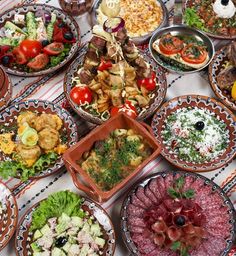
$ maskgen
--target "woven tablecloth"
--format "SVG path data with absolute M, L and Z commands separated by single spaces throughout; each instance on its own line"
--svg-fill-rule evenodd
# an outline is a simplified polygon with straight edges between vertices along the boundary
M 19 211 L 19 220 L 23 215 L 27 209 L 40 200 L 46 197 L 50 194 L 59 190 L 66 189 L 73 191 L 78 192 L 65 168 L 62 168 L 57 174 L 38 180 L 30 181 L 23 183 L 15 179 L 11 179 L 4 181 L 12 190 L 17 200 Z M 63 93 L 63 80 L 65 73 L 66 67 L 59 72 L 53 73 L 47 76 L 32 78 L 10 76 L 13 84 L 13 103 L 29 99 L 38 99 L 51 101 L 68 109 L 68 105 Z M 109 213 L 113 221 L 117 238 L 117 243 L 115 256 L 125 256 L 129 254 L 121 238 L 119 217 L 121 205 L 123 201 L 125 193 L 136 180 L 147 175 L 155 172 L 176 169 L 160 156 L 147 165 L 139 175 L 134 179 L 121 191 L 120 191 L 107 202 L 102 205 Z M 215 97 L 209 84 L 207 70 L 183 76 L 167 73 L 168 90 L 166 100 L 170 100 L 174 97 L 182 95 L 191 94 L 205 95 Z M 204 175 L 220 185 L 230 198 L 236 207 L 236 160 L 232 160 L 234 161 L 222 168 L 214 171 L 203 173 Z M 24 1 L 12 0 L 0 0 L 0 13 L 18 4 L 40 3 L 47 4 L 59 7 L 58 0 L 28 0 Z M 76 18 L 81 30 L 82 42 L 88 41 L 91 37 L 91 23 L 90 16 L 88 13 Z M 78 124 L 80 137 L 82 137 L 94 126 L 79 118 L 75 113 L 71 112 L 76 119 Z M 0 256 L 14 256 L 14 236 L 10 242 L 4 250 L 0 252 Z M 170 21 L 173 14 L 174 0 L 164 0 L 170 15 Z M 214 41 L 216 49 L 228 42 L 225 41 Z M 79 193 L 84 194 L 81 190 Z

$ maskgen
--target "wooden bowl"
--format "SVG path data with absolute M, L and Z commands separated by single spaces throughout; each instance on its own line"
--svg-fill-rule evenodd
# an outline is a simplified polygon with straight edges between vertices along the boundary
M 236 153 L 236 118 L 234 114 L 221 103 L 212 98 L 206 96 L 194 95 L 187 95 L 183 96 L 177 97 L 163 104 L 161 108 L 157 111 L 153 118 L 151 127 L 152 125 L 153 132 L 158 142 L 162 148 L 161 154 L 172 164 L 180 168 L 188 171 L 201 172 L 214 170 L 219 168 L 225 165 L 229 162 L 235 157 Z M 217 115 L 220 119 L 224 121 L 227 126 L 227 130 L 229 131 L 229 142 L 228 146 L 223 154 L 217 157 L 211 161 L 202 163 L 194 163 L 185 161 L 180 159 L 174 152 L 170 152 L 170 150 L 164 143 L 161 133 L 165 126 L 165 121 L 168 116 L 177 110 L 186 107 L 204 108 Z
M 90 215 L 94 216 L 102 227 L 104 233 L 104 237 L 107 241 L 105 247 L 104 252 L 101 256 L 110 256 L 114 255 L 116 243 L 115 242 L 115 233 L 113 225 L 111 220 L 109 216 L 105 210 L 99 205 L 90 199 L 87 198 L 83 198 L 83 202 L 82 206 L 83 210 L 88 211 Z M 33 238 L 32 235 L 32 232 L 29 231 L 32 220 L 32 215 L 33 213 L 39 205 L 41 201 L 31 207 L 24 215 L 21 219 L 19 223 L 18 227 L 16 231 L 15 246 L 15 251 L 17 256 L 30 256 L 34 254 L 30 246 Z
M 11 81 L 9 77 L 6 73 L 3 67 L 1 65 L 0 68 L 0 110 L 1 110 L 6 107 L 9 103 L 11 99 L 12 95 L 12 85 Z
M 64 162 L 66 167 L 70 173 L 72 177 L 74 183 L 77 188 L 83 191 L 95 200 L 102 202 L 106 201 L 110 198 L 121 189 L 125 186 L 127 186 L 130 180 L 131 180 L 152 160 L 156 158 L 159 154 L 161 149 L 159 144 L 151 134 L 141 124 L 126 115 L 122 113 L 110 119 L 105 123 L 95 129 L 79 142 L 66 151 L 63 157 Z M 76 162 L 81 159 L 83 153 L 89 150 L 93 147 L 94 142 L 106 139 L 113 130 L 118 129 L 131 129 L 135 130 L 137 134 L 140 134 L 153 150 L 153 153 L 144 161 L 131 173 L 124 179 L 110 190 L 106 191 L 101 190 L 87 172 L 82 169 Z

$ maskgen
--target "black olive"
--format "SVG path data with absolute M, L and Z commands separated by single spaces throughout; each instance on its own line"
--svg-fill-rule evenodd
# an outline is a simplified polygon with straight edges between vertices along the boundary
M 227 6 L 229 2 L 229 0 L 221 0 L 221 4 L 225 6 Z
M 61 248 L 59 247 L 63 247 L 67 242 L 69 240 L 65 237 L 59 237 L 55 242 L 55 246 Z
M 204 122 L 200 121 L 196 122 L 198 123 L 195 123 L 195 128 L 200 131 L 203 130 L 205 125 Z
M 6 55 L 7 56 L 3 56 L 1 60 L 2 64 L 4 65 L 8 65 L 10 62 L 10 57 Z
M 58 24 L 58 27 L 61 28 L 65 27 L 65 24 L 62 22 Z
M 177 226 L 181 226 L 185 225 L 185 217 L 181 215 L 178 215 L 177 217 L 176 215 L 174 221 Z
M 66 40 L 70 40 L 69 41 L 73 39 L 73 34 L 70 32 L 66 32 L 64 33 L 64 37 Z
M 42 43 L 43 48 L 44 47 L 48 45 L 49 43 L 49 41 L 47 40 L 43 40 Z

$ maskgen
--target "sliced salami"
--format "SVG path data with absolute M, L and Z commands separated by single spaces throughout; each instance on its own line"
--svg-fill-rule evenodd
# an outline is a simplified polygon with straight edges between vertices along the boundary
M 142 242 L 139 243 L 138 246 L 137 246 L 140 252 L 145 255 L 149 255 L 149 253 L 150 253 L 154 250 L 156 249 L 156 245 L 149 239 L 143 239 Z
M 215 225 L 206 224 L 205 228 L 206 228 L 208 233 L 213 236 L 223 238 L 227 238 L 229 235 L 229 225 L 223 223 L 219 226 Z
M 141 234 L 144 233 L 145 229 L 146 228 L 135 226 L 130 226 L 129 229 L 130 232 L 133 233 Z
M 127 211 L 130 217 L 131 215 L 131 217 L 135 216 L 140 217 L 138 216 L 143 216 L 143 215 L 145 212 L 146 211 L 142 208 L 138 206 L 132 205 L 134 204 L 129 204 L 127 208 Z
M 164 180 L 165 184 L 165 190 L 168 189 L 168 188 L 173 186 L 173 183 L 174 179 L 173 175 L 167 175 Z
M 208 240 L 203 242 L 203 245 L 206 250 L 207 251 L 209 255 L 221 255 L 221 254 L 223 250 L 226 247 L 226 243 L 224 239 L 220 237 L 218 237 L 210 236 Z
M 157 248 L 156 249 L 152 251 L 152 252 L 145 256 L 176 256 L 177 254 L 170 250 L 166 250 Z
M 148 208 L 153 205 L 152 201 L 146 196 L 144 192 L 144 188 L 140 186 L 136 191 L 136 195 Z
M 165 185 L 164 179 L 160 176 L 156 178 L 156 183 L 159 191 L 162 197 L 166 197 L 167 193 L 167 191 Z
M 185 182 L 183 187 L 183 191 L 185 191 L 191 188 L 192 183 L 196 180 L 195 179 L 193 176 L 189 175 L 190 176 L 185 177 Z
M 150 189 L 153 193 L 157 199 L 158 201 L 162 200 L 163 197 L 160 193 L 155 179 L 152 179 L 148 185 Z
M 144 228 L 146 227 L 146 223 L 145 223 L 143 218 L 137 217 L 131 217 L 133 218 L 129 218 L 128 221 L 129 226 L 133 226 L 144 227 Z
M 190 256 L 214 256 L 212 255 L 217 256 L 214 254 L 209 254 L 205 247 L 201 244 L 200 246 L 199 246 L 190 253 Z
M 198 192 L 202 190 L 202 188 L 204 185 L 204 180 L 200 178 L 196 178 L 194 182 L 192 183 L 191 188 L 194 189 L 197 194 L 198 194 Z
M 155 204 L 159 204 L 160 202 L 160 200 L 158 200 L 150 189 L 149 186 L 146 186 L 144 190 L 145 195 Z
M 131 203 L 136 206 L 139 207 L 143 207 L 141 208 L 145 209 L 148 207 L 134 194 L 132 194 L 131 199 Z

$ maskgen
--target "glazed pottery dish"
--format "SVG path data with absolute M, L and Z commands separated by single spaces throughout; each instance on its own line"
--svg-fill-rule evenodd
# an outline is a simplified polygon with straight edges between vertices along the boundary
M 184 6 L 184 21 L 188 26 L 193 27 L 202 31 L 212 37 L 223 39 L 236 39 L 236 2 L 233 0 L 226 1 L 218 0 L 201 0 L 197 1 L 191 0 L 186 0 Z
M 236 111 L 236 42 L 232 43 L 224 47 L 217 51 L 209 67 L 209 71 L 208 73 L 211 86 L 214 92 L 219 99 L 226 105 L 235 111 Z
M 79 255 L 90 255 L 113 256 L 115 249 L 115 235 L 112 223 L 108 215 L 103 208 L 91 200 L 86 198 L 81 197 L 75 193 L 68 191 L 60 191 L 49 195 L 49 197 L 37 203 L 31 208 L 27 212 L 22 218 L 16 232 L 15 247 L 16 255 L 19 256 L 42 255 L 46 252 L 50 255 L 59 255 L 68 256 L 76 254 Z
M 235 218 L 236 217 L 234 207 L 229 199 L 219 186 L 207 178 L 197 174 L 180 171 L 167 171 L 163 172 L 159 172 L 143 179 L 129 192 L 124 201 L 121 210 L 121 226 L 123 234 L 123 240 L 133 255 L 160 256 L 182 256 L 186 255 L 193 256 L 204 256 L 208 255 L 221 256 L 227 256 L 234 242 L 236 229 Z
M 161 148 L 149 131 L 150 127 L 146 125 L 144 126 L 125 114 L 121 113 L 114 117 L 95 129 L 79 142 L 65 152 L 63 156 L 66 167 L 72 176 L 74 184 L 76 185 L 78 189 L 82 190 L 94 199 L 100 202 L 107 200 L 124 187 L 128 186 L 128 182 L 132 180 L 148 163 L 159 155 Z
M 152 56 L 158 64 L 170 71 L 181 74 L 186 74 L 196 72 L 201 70 L 207 66 L 211 61 L 213 57 L 214 53 L 214 47 L 213 43 L 206 35 L 195 29 L 193 29 L 184 25 L 176 25 L 171 27 L 163 28 L 155 32 L 149 42 L 149 49 Z
M 1 110 L 6 107 L 9 103 L 11 99 L 12 95 L 12 85 L 11 80 L 4 70 L 3 67 L 0 66 L 0 110 Z
M 225 165 L 235 157 L 236 139 L 236 119 L 234 114 L 221 103 L 211 98 L 205 96 L 191 95 L 177 97 L 165 103 L 157 112 L 154 116 L 152 122 L 152 126 L 153 132 L 158 142 L 162 147 L 161 153 L 168 161 L 182 169 L 199 172 L 217 169 Z
M 30 178 L 38 178 L 46 176 L 56 172 L 63 166 L 63 162 L 61 156 L 65 151 L 77 141 L 78 137 L 76 124 L 70 114 L 65 110 L 51 102 L 35 100 L 28 100 L 30 101 L 21 102 L 10 106 L 0 113 L 0 147 L 1 151 L 0 156 L 0 176 L 5 179 L 9 177 L 17 177 L 24 181 Z
M 38 76 L 48 74 L 57 70 L 69 62 L 75 55 L 79 47 L 80 39 L 80 30 L 75 20 L 60 9 L 55 7 L 43 4 L 34 4 L 30 5 L 24 5 L 13 8 L 0 15 L 0 64 L 4 65 L 7 73 L 22 76 Z
M 0 235 L 1 233 L 0 240 L 0 251 L 5 247 L 10 240 L 14 233 L 17 225 L 18 213 L 18 209 L 15 197 L 13 195 L 8 187 L 4 183 L 0 181 Z
M 139 50 L 129 38 L 124 27 L 124 20 L 120 18 L 115 18 L 116 29 L 113 29 L 114 24 L 108 21 L 104 23 L 103 27 L 96 25 L 93 29 L 94 34 L 88 45 L 80 52 L 80 54 L 70 66 L 66 74 L 64 82 L 64 92 L 72 108 L 82 117 L 88 121 L 93 123 L 100 124 L 107 120 L 119 112 L 124 112 L 133 117 L 139 120 L 143 120 L 151 116 L 154 112 L 161 104 L 165 97 L 167 88 L 166 79 L 165 75 L 161 68 L 156 65 L 154 61 L 146 55 L 141 53 Z
M 93 23 L 103 25 L 104 22 L 109 18 L 118 16 L 124 19 L 128 35 L 132 40 L 136 44 L 142 44 L 146 43 L 151 36 L 153 32 L 167 25 L 168 23 L 168 12 L 163 2 L 158 0 L 148 0 L 144 1 L 140 0 L 135 1 L 129 0 L 113 1 L 97 0 L 94 5 L 92 15 Z

